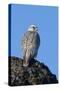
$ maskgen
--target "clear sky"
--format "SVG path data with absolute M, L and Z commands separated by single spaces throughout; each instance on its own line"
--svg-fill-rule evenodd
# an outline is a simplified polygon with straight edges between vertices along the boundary
M 41 44 L 39 49 L 37 57 L 36 56 L 37 60 L 38 60 L 48 66 L 52 73 L 57 75 L 58 77 L 58 9 L 57 7 L 45 6 L 38 6 L 28 5 L 12 4 L 11 7 L 11 56 L 15 56 L 23 58 L 22 57 L 23 53 L 22 55 L 21 41 L 23 34 L 28 30 L 26 29 L 30 26 L 28 25 L 35 24 L 38 28 L 38 32 L 40 36 L 41 40 Z

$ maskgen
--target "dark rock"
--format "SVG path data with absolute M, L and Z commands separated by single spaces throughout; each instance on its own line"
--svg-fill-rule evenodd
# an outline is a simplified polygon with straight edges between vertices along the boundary
M 34 59 L 31 60 L 29 66 L 27 67 L 23 67 L 23 59 L 15 57 L 9 57 L 9 85 L 12 86 L 26 85 L 32 85 L 43 84 L 47 84 L 58 83 L 58 81 L 55 75 L 51 73 L 51 72 L 47 66 L 42 63 L 41 63 L 38 61 Z

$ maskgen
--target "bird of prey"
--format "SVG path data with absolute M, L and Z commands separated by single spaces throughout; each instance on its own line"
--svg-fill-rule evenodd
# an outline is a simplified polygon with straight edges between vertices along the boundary
M 24 61 L 23 62 L 23 66 L 28 66 L 29 65 L 29 61 L 32 59 L 33 59 L 37 56 L 39 45 L 40 47 L 40 37 L 38 33 L 38 28 L 34 25 L 30 25 L 27 32 L 24 34 L 22 41 L 22 48 L 24 53 L 23 56 Z

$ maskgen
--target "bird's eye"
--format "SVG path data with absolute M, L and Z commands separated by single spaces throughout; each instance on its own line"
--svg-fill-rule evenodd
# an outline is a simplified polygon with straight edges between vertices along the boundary
M 32 28 L 35 29 L 35 27 Z

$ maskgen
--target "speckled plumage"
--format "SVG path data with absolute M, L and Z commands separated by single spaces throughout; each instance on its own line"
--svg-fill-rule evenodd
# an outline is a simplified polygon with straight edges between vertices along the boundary
M 40 44 L 40 38 L 38 32 L 34 30 L 35 31 L 27 31 L 24 35 L 23 39 L 22 40 L 22 44 L 24 55 L 23 54 L 24 58 L 24 62 L 26 66 L 29 64 L 29 60 L 32 58 L 36 57 L 37 53 L 38 53 L 38 49 Z M 32 28 L 33 30 L 33 27 Z M 34 29 L 35 29 L 35 28 L 34 27 Z

